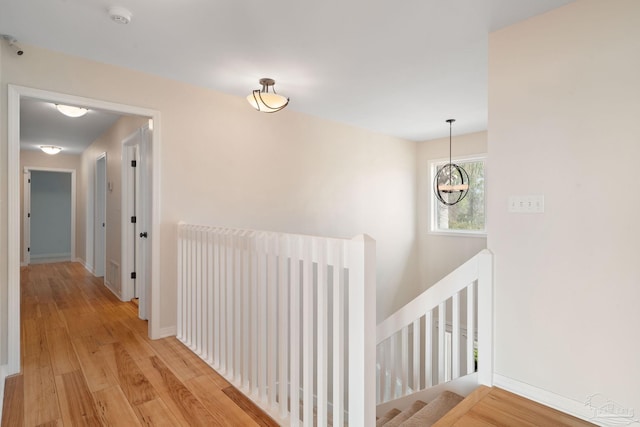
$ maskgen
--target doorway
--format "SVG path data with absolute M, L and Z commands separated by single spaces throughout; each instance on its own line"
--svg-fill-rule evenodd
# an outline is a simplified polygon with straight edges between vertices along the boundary
M 24 220 L 23 260 L 24 264 L 68 261 L 75 259 L 75 215 L 76 193 L 76 170 L 34 167 L 24 167 Z
M 21 216 L 20 211 L 20 104 L 21 98 L 30 98 L 46 100 L 52 103 L 71 105 L 82 105 L 87 107 L 129 115 L 149 117 L 152 124 L 159 126 L 160 113 L 154 110 L 75 96 L 9 84 L 8 89 L 8 119 L 7 123 L 8 137 L 7 162 L 8 166 L 7 175 L 7 238 L 8 242 L 7 261 L 8 279 L 7 298 L 0 305 L 1 310 L 7 310 L 7 360 L 3 374 L 10 375 L 20 372 L 20 253 L 21 248 L 20 229 Z M 148 325 L 150 338 L 155 339 L 174 334 L 173 328 L 161 328 L 159 315 L 160 307 L 159 282 L 160 274 L 159 243 L 161 239 L 160 232 L 160 219 L 159 186 L 151 185 L 150 235 L 154 236 L 149 249 L 151 261 L 148 295 L 149 299 Z M 152 180 L 159 183 L 160 171 L 160 139 L 157 131 L 150 134 L 150 143 L 153 147 L 150 163 L 158 166 L 151 171 Z M 94 249 L 92 244 L 84 248 L 87 252 Z M 93 215 L 86 218 L 93 222 Z M 86 230 L 93 235 L 91 227 Z M 87 201 L 94 202 L 93 196 Z
M 106 198 L 107 186 L 107 154 L 103 152 L 96 158 L 95 167 L 96 178 L 95 182 L 94 219 L 94 275 L 101 278 L 105 275 L 106 257 L 106 208 L 107 202 Z

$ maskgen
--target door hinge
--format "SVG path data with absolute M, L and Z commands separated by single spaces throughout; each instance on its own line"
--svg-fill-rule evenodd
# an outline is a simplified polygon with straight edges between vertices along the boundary
M 27 218 L 30 218 L 31 216 L 31 215 L 29 212 L 27 215 Z
M 136 279 L 136 272 L 131 272 L 131 276 L 130 274 L 131 279 Z
M 27 252 L 30 252 L 30 247 L 28 247 L 27 250 Z
M 131 223 L 136 223 L 137 218 L 135 217 L 137 216 L 132 216 L 131 219 Z
M 28 183 L 31 183 L 31 179 L 28 179 Z
M 132 160 L 131 163 L 131 167 L 135 167 L 137 166 L 137 162 L 136 160 Z

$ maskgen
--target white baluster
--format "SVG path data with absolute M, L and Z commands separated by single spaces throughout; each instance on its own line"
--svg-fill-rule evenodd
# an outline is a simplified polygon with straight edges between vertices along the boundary
M 467 292 L 467 323 L 466 356 L 467 367 L 465 372 L 468 374 L 475 372 L 474 346 L 475 326 L 475 302 L 474 283 L 472 283 L 466 288 Z
M 460 293 L 456 292 L 452 298 L 452 379 L 458 378 L 460 375 L 461 340 L 460 327 Z

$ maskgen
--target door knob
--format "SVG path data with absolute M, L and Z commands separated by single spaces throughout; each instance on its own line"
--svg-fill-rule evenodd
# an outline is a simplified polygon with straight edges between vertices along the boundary
M 140 238 L 147 238 L 148 236 L 147 232 L 142 232 L 139 234 Z

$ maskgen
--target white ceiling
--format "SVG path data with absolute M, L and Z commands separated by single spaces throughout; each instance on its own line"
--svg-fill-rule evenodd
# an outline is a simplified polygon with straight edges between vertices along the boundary
M 295 0 L 106 0 L 0 0 L 0 33 L 13 35 L 20 42 L 140 70 L 243 97 L 258 86 L 261 77 L 275 78 L 277 92 L 291 98 L 290 109 L 411 140 L 425 140 L 448 135 L 447 118 L 456 118 L 454 134 L 484 130 L 487 126 L 487 75 L 488 33 L 571 2 L 566 0 L 333 0 L 314 2 Z M 134 14 L 129 25 L 116 24 L 109 19 L 107 9 L 111 6 L 123 6 Z
M 20 129 L 21 149 L 30 150 L 38 150 L 41 145 L 55 145 L 63 148 L 63 153 L 70 154 L 80 154 L 94 141 L 110 128 L 120 116 L 113 113 L 92 109 L 84 116 L 76 118 L 66 117 L 58 111 L 53 103 L 41 100 L 22 98 L 20 105 Z

